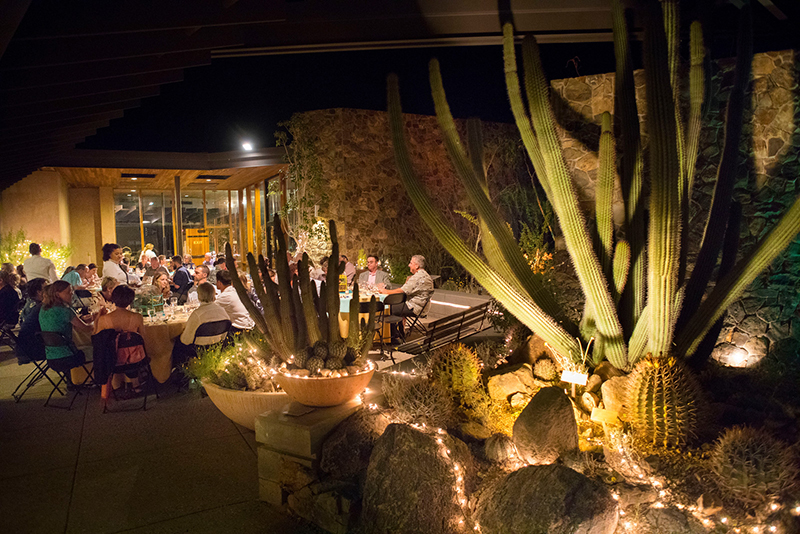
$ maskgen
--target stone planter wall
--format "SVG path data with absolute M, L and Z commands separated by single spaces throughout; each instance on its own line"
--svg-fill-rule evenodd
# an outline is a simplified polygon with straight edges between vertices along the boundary
M 790 50 L 758 54 L 754 57 L 749 109 L 745 110 L 745 123 L 740 149 L 740 162 L 734 196 L 743 207 L 743 221 L 740 239 L 739 259 L 750 253 L 759 239 L 770 229 L 798 194 L 800 130 L 800 98 L 796 52 Z M 742 366 L 754 364 L 771 350 L 796 351 L 800 337 L 800 315 L 796 312 L 800 301 L 800 241 L 796 240 L 752 285 L 742 298 L 728 310 L 714 357 L 729 365 Z M 566 156 L 587 211 L 591 212 L 598 164 L 597 156 L 600 116 L 604 111 L 613 111 L 614 74 L 605 74 L 553 81 L 552 85 L 558 95 L 556 104 Z M 690 225 L 691 229 L 690 262 L 696 254 L 704 227 L 724 138 L 724 118 L 728 95 L 733 81 L 733 60 L 716 62 L 712 68 L 710 109 L 701 136 Z M 641 119 L 646 127 L 643 71 L 636 71 L 635 76 L 637 102 Z M 620 214 L 621 203 L 614 212 Z

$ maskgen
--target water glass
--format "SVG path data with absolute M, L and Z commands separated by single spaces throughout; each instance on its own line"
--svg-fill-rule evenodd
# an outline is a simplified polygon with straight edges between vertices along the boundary
M 172 297 L 169 299 L 170 305 L 170 306 L 174 308 L 177 305 L 178 299 L 177 297 Z

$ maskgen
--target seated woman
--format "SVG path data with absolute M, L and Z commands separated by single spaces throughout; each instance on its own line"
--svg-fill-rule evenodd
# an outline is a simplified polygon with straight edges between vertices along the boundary
M 156 287 L 158 292 L 161 294 L 165 302 L 168 301 L 171 295 L 171 284 L 169 278 L 169 276 L 162 271 L 160 271 L 154 276 L 153 280 L 152 285 Z
M 30 281 L 27 286 L 28 298 L 20 314 L 20 330 L 18 334 L 18 360 L 20 364 L 32 361 L 40 361 L 45 359 L 45 348 L 40 339 L 36 334 L 41 331 L 39 320 L 39 314 L 42 304 L 43 289 L 47 282 L 44 278 L 37 278 Z
M 101 304 L 107 305 L 112 303 L 112 294 L 114 289 L 119 285 L 119 281 L 115 278 L 111 277 L 104 277 L 101 283 L 101 290 L 98 294 L 101 300 Z
M 88 271 L 87 272 L 87 276 L 86 280 L 88 281 L 88 285 L 91 286 L 97 285 L 100 281 L 100 277 L 98 276 L 97 269 L 97 265 L 93 263 L 89 263 L 87 267 Z
M 214 286 L 207 282 L 203 282 L 197 288 L 197 294 L 200 305 L 189 317 L 182 334 L 176 341 L 173 351 L 173 363 L 183 363 L 192 357 L 196 356 L 195 346 L 203 346 L 221 342 L 227 333 L 217 336 L 195 338 L 196 330 L 203 324 L 223 320 L 230 320 L 226 311 L 219 305 L 215 303 L 216 293 Z
M 24 266 L 19 264 L 16 268 L 16 271 L 19 277 L 19 281 L 18 288 L 20 289 L 23 299 L 27 298 L 27 284 L 28 280 L 24 270 Z
M 125 285 L 119 285 L 113 291 L 111 299 L 115 306 L 115 310 L 99 318 L 96 322 L 95 333 L 108 329 L 114 330 L 118 332 L 134 332 L 141 335 L 143 331 L 143 316 L 128 309 L 134 300 L 135 294 L 133 289 Z M 139 350 L 129 351 L 121 349 L 116 351 L 116 365 L 124 365 L 140 361 L 146 356 L 143 347 Z M 137 375 L 129 377 L 125 377 L 125 381 L 131 384 L 134 393 L 141 392 Z
M 21 297 L 17 285 L 19 278 L 15 271 L 0 270 L 0 282 L 2 282 L 2 288 L 0 288 L 0 326 L 5 325 L 16 326 L 19 320 L 19 316 Z
M 86 334 L 91 335 L 93 328 L 91 324 L 84 323 L 69 306 L 72 300 L 73 292 L 72 286 L 64 280 L 59 280 L 45 287 L 39 318 L 40 327 L 43 332 L 54 332 L 62 334 L 66 339 L 68 343 L 72 344 L 73 328 Z M 75 351 L 69 346 L 46 346 L 45 350 L 47 359 L 51 367 L 57 371 L 64 372 L 85 362 L 85 354 L 81 351 Z M 104 313 L 104 309 L 89 318 L 92 319 Z

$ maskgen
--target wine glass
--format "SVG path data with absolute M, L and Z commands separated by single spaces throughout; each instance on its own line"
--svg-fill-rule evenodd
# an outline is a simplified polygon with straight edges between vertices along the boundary
M 178 299 L 177 297 L 172 297 L 169 299 L 170 305 L 173 308 L 177 305 Z

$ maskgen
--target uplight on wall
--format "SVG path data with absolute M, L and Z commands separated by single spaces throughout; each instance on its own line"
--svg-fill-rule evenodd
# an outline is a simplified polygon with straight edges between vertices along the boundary
M 251 142 L 243 142 L 242 147 L 245 151 L 251 151 L 253 150 L 253 146 Z

